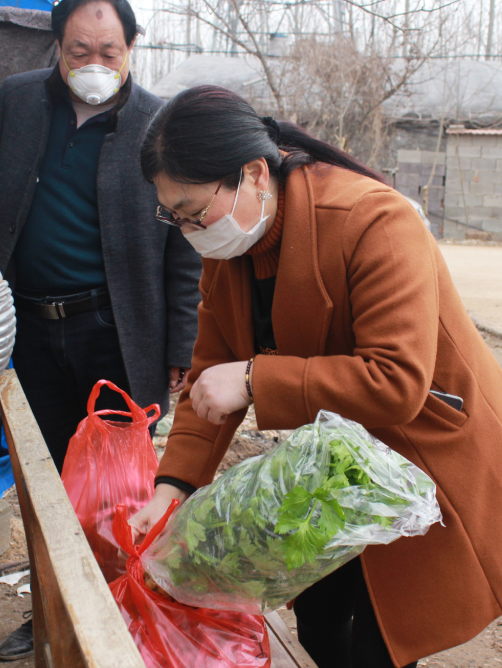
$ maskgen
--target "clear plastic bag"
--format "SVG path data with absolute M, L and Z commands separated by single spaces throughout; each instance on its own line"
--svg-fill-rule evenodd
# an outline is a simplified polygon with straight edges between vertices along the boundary
M 367 545 L 387 544 L 403 536 L 424 535 L 432 523 L 442 520 L 433 481 L 413 464 L 370 435 L 360 424 L 322 410 L 313 424 L 298 429 L 271 453 L 249 459 L 230 469 L 214 483 L 199 490 L 173 515 L 166 532 L 142 556 L 143 566 L 159 586 L 179 601 L 189 605 L 262 614 L 293 599 L 304 590 L 362 552 Z

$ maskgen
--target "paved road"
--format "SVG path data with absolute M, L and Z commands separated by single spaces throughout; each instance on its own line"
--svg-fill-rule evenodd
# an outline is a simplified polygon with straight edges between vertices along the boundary
M 439 245 L 464 304 L 471 315 L 480 323 L 488 326 L 502 334 L 502 247 L 439 244 Z

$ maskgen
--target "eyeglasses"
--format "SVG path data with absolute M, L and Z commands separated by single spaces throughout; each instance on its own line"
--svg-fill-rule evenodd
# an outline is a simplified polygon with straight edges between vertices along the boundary
M 162 206 L 158 205 L 155 217 L 158 221 L 181 228 L 182 227 L 196 230 L 207 229 L 207 226 L 202 223 L 210 208 L 223 183 L 224 179 L 222 179 L 217 188 L 210 203 L 202 212 L 200 216 L 197 220 L 193 220 L 186 218 L 183 219 L 174 217 L 173 214 L 166 210 Z

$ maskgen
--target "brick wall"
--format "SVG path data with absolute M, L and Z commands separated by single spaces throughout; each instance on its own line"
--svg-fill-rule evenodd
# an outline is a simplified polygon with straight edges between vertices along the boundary
M 464 239 L 466 231 L 473 233 L 478 229 L 492 234 L 494 240 L 502 241 L 502 134 L 478 134 L 463 134 L 452 131 L 448 134 L 446 160 L 445 206 L 444 237 Z
M 395 175 L 395 186 L 398 191 L 423 205 L 423 188 L 429 181 L 436 155 L 434 151 L 416 150 L 406 150 L 400 149 L 397 154 L 397 171 Z M 441 235 L 442 228 L 446 154 L 440 151 L 437 156 L 435 170 L 429 191 L 428 204 L 428 216 L 431 223 L 432 231 L 437 237 Z

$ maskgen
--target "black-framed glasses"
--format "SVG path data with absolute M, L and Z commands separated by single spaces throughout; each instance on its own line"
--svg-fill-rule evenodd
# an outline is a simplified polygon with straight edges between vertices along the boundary
M 174 226 L 192 228 L 196 230 L 207 229 L 207 226 L 202 223 L 208 212 L 225 179 L 222 179 L 217 188 L 210 203 L 202 212 L 200 216 L 197 220 L 193 220 L 186 218 L 175 218 L 173 214 L 166 210 L 160 205 L 157 208 L 155 218 L 159 221 Z

